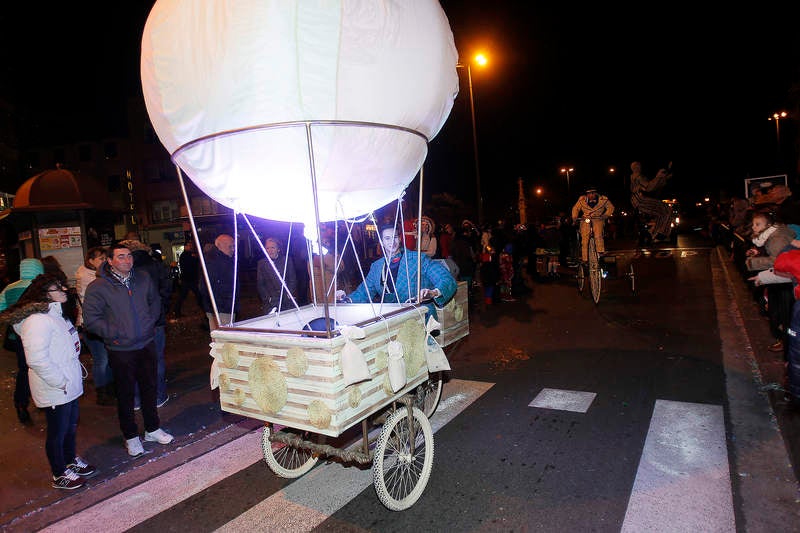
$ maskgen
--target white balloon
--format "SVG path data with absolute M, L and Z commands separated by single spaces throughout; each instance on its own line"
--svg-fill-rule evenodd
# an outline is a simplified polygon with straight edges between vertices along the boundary
M 222 205 L 267 219 L 306 222 L 315 220 L 310 150 L 312 146 L 320 222 L 361 216 L 396 199 L 418 172 L 427 154 L 427 143 L 439 132 L 449 114 L 458 89 L 457 54 L 447 19 L 437 0 L 249 0 L 205 1 L 158 0 L 150 13 L 143 33 L 141 65 L 142 86 L 150 119 L 159 138 L 181 168 L 202 191 Z M 367 128 L 350 122 L 377 124 Z M 324 121 L 344 121 L 348 124 L 329 124 Z

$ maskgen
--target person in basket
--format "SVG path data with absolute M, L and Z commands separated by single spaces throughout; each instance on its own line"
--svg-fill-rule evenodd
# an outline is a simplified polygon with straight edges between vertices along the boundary
M 380 235 L 384 257 L 374 261 L 363 282 L 349 295 L 348 300 L 355 303 L 376 302 L 407 302 L 417 297 L 417 263 L 420 258 L 420 301 L 426 303 L 432 317 L 438 317 L 431 301 L 441 308 L 456 294 L 457 283 L 446 266 L 430 258 L 427 254 L 405 250 L 402 245 L 400 236 L 401 232 L 397 231 L 394 225 L 381 226 Z M 341 301 L 345 299 L 344 291 L 337 291 L 337 300 Z

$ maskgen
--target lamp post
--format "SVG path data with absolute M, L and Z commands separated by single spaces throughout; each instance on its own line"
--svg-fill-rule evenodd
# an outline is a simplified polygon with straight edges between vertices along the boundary
M 563 167 L 560 169 L 560 173 L 566 175 L 567 185 L 567 192 L 569 196 L 570 194 L 570 173 L 574 172 L 574 168 L 570 167 Z
M 788 113 L 785 111 L 781 111 L 775 113 L 767 119 L 771 121 L 774 120 L 776 127 L 776 140 L 777 152 L 780 157 L 780 120 L 787 117 Z
M 483 223 L 483 201 L 480 177 L 476 122 L 474 100 L 473 88 L 471 72 L 471 62 L 456 64 L 457 68 L 466 68 L 468 77 L 469 96 L 470 102 L 472 129 L 474 158 L 476 181 L 476 193 L 477 199 L 478 221 L 480 227 Z M 474 58 L 475 63 L 481 66 L 485 66 L 488 61 L 485 55 L 481 54 L 477 54 Z

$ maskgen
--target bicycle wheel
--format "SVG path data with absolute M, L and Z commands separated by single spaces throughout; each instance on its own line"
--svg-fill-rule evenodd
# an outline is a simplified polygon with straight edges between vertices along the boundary
M 585 266 L 580 262 L 577 267 L 576 277 L 577 283 L 577 288 L 579 293 L 582 294 L 585 286 L 586 279 L 585 270 L 584 271 Z
M 443 386 L 442 372 L 434 372 L 429 374 L 429 379 L 418 387 L 414 405 L 418 408 L 423 411 L 425 415 L 429 418 L 433 415 L 437 408 L 441 397 Z
M 433 433 L 429 420 L 422 411 L 415 407 L 409 409 L 402 407 L 393 412 L 384 425 L 375 448 L 373 471 L 373 481 L 379 499 L 389 510 L 399 511 L 409 508 L 419 499 L 429 479 L 432 467 L 434 450 L 433 441 Z
M 588 244 L 589 279 L 592 297 L 595 304 L 599 302 L 601 293 L 602 271 L 599 263 L 599 259 L 594 238 L 590 237 Z
M 273 472 L 277 475 L 284 478 L 297 478 L 309 471 L 317 464 L 318 457 L 308 450 L 300 449 L 280 443 L 274 443 L 270 441 L 270 426 L 266 425 L 262 435 L 262 449 L 265 461 Z M 307 438 L 310 433 L 303 431 L 284 427 L 280 432 L 297 434 L 301 438 Z

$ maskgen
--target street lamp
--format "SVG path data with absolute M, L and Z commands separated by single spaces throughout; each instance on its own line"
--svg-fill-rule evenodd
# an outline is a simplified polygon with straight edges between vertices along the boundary
M 559 170 L 561 174 L 566 174 L 567 186 L 567 190 L 569 196 L 570 193 L 570 173 L 574 172 L 574 168 L 570 167 L 563 167 Z
M 467 68 L 472 127 L 473 139 L 473 146 L 476 180 L 476 191 L 477 199 L 478 221 L 480 227 L 483 223 L 483 202 L 480 177 L 476 122 L 474 100 L 473 88 L 471 72 L 471 62 L 456 64 L 457 68 Z M 488 61 L 484 54 L 479 53 L 474 56 L 473 61 L 478 65 L 482 67 L 486 65 Z
M 785 111 L 781 111 L 774 114 L 767 119 L 771 121 L 774 120 L 776 125 L 776 137 L 777 151 L 780 155 L 780 120 L 787 117 L 788 113 Z

